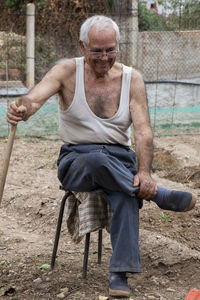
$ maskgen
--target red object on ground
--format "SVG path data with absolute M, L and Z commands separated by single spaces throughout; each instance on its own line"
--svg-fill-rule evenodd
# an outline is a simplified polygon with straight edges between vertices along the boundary
M 186 300 L 200 300 L 200 290 L 195 289 L 191 289 L 185 299 Z

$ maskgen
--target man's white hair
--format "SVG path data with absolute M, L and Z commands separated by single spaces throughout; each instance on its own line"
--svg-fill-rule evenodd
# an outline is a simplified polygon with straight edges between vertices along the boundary
M 86 20 L 82 25 L 80 29 L 80 40 L 83 42 L 84 46 L 88 46 L 89 42 L 89 39 L 88 34 L 92 26 L 95 26 L 95 30 L 96 29 L 99 31 L 105 29 L 107 29 L 108 23 L 111 24 L 116 34 L 116 39 L 117 47 L 119 46 L 120 36 L 119 28 L 115 21 L 114 22 L 111 18 L 101 15 L 95 15 L 97 16 L 93 16 L 87 19 Z

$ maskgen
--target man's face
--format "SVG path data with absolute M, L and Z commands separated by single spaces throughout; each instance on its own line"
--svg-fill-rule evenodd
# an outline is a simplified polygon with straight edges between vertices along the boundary
M 100 77 L 104 76 L 112 67 L 115 62 L 116 58 L 116 34 L 114 30 L 111 26 L 108 26 L 108 30 L 107 28 L 100 31 L 95 30 L 95 28 L 91 29 L 88 35 L 89 39 L 89 44 L 84 50 L 85 59 L 86 61 L 95 73 Z

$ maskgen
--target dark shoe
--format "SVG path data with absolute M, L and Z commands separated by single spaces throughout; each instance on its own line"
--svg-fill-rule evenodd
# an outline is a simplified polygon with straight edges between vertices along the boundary
M 191 196 L 191 200 L 189 206 L 185 208 L 184 212 L 189 211 L 193 209 L 196 203 L 196 197 L 195 199 L 194 195 L 191 194 L 192 198 Z
M 110 296 L 126 297 L 130 297 L 131 291 L 130 287 L 128 286 L 127 281 L 126 273 L 124 272 L 120 272 L 116 273 L 110 273 L 109 293 Z
M 158 192 L 156 196 L 152 199 L 161 209 L 170 210 L 180 212 L 185 212 L 190 210 L 194 208 L 196 201 L 195 197 L 191 193 L 182 191 L 169 190 L 159 187 L 158 188 Z

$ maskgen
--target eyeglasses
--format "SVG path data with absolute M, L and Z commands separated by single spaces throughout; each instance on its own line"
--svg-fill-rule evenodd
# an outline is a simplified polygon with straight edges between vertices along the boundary
M 115 56 L 118 52 L 117 50 L 109 50 L 104 52 L 98 51 L 93 51 L 87 48 L 86 49 L 90 54 L 91 55 L 95 58 L 98 59 L 102 59 L 105 54 L 108 58 L 111 58 Z

